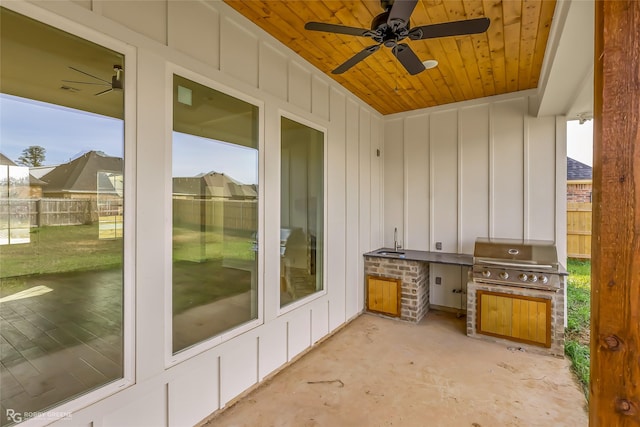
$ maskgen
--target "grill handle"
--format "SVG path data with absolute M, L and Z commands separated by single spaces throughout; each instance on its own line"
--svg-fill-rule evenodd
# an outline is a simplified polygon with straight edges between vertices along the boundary
M 524 269 L 533 267 L 537 268 L 546 269 L 552 269 L 556 267 L 548 264 L 524 263 L 518 263 L 498 261 L 488 260 L 477 260 L 477 264 L 487 265 L 491 265 L 507 267 L 514 268 L 522 268 Z

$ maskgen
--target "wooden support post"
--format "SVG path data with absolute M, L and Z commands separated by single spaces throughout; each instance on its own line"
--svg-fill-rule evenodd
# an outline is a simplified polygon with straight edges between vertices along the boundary
M 596 1 L 595 43 L 594 138 L 594 181 L 591 316 L 591 376 L 589 412 L 591 426 L 640 426 L 640 2 L 636 0 L 619 1 Z

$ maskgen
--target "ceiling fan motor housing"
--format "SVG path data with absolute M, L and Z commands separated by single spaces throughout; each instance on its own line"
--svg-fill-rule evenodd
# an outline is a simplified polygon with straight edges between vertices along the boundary
M 409 35 L 409 23 L 399 25 L 394 28 L 388 24 L 389 11 L 385 11 L 374 18 L 371 25 L 371 32 L 366 35 L 378 43 L 382 43 L 387 47 L 392 47 Z
M 122 76 L 123 71 L 122 67 L 118 65 L 114 65 L 114 70 L 115 74 L 112 77 L 112 89 L 123 89 L 123 85 Z

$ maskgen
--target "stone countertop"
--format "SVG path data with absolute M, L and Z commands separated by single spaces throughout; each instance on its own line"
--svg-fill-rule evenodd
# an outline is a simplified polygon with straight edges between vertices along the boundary
M 473 264 L 473 256 L 466 254 L 449 253 L 443 252 L 434 252 L 417 250 L 399 249 L 398 252 L 404 252 L 400 255 L 386 255 L 378 253 L 381 251 L 395 251 L 391 248 L 381 248 L 371 252 L 365 253 L 364 256 L 373 257 L 416 261 L 432 263 L 455 265 L 471 267 Z

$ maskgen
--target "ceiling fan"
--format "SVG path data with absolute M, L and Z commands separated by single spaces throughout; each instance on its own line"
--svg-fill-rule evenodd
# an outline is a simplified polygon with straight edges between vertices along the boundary
M 403 39 L 420 40 L 450 36 L 476 34 L 484 32 L 488 29 L 491 20 L 485 17 L 420 26 L 411 28 L 409 24 L 410 18 L 418 0 L 381 0 L 381 6 L 385 11 L 373 19 L 370 30 L 361 28 L 318 22 L 309 22 L 305 23 L 305 29 L 309 30 L 357 36 L 370 38 L 377 43 L 364 49 L 333 70 L 332 74 L 339 74 L 343 73 L 378 50 L 383 45 L 392 49 L 392 53 L 412 76 L 419 73 L 426 68 L 407 43 L 400 43 Z
M 100 96 L 115 90 L 123 90 L 123 74 L 124 72 L 122 66 L 118 65 L 113 65 L 114 74 L 110 82 L 94 75 L 90 74 L 75 67 L 69 66 L 69 68 L 77 72 L 85 75 L 94 79 L 98 80 L 100 82 L 89 82 L 66 80 L 61 80 L 64 82 L 80 84 L 94 85 L 103 86 L 107 86 L 108 88 L 93 95 Z

